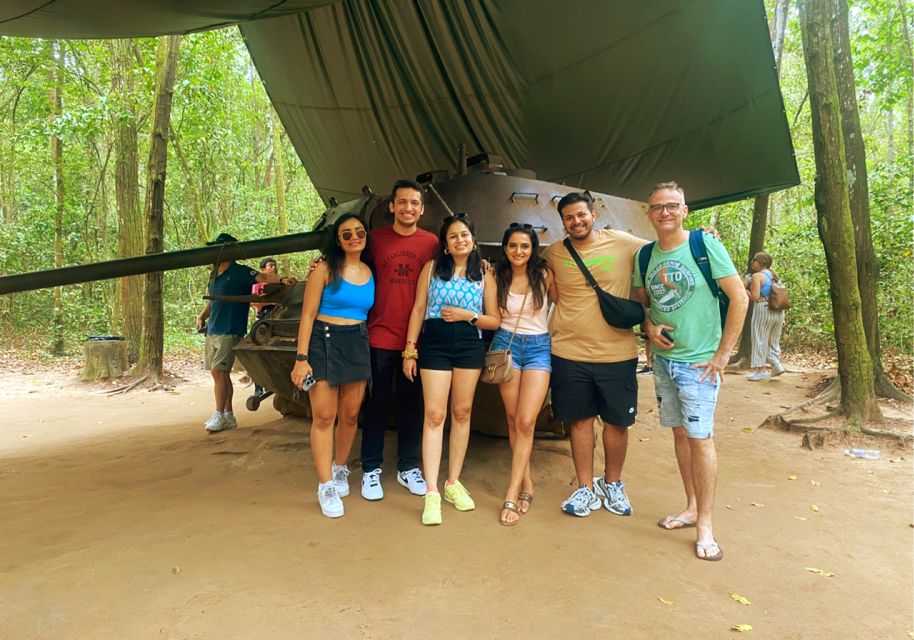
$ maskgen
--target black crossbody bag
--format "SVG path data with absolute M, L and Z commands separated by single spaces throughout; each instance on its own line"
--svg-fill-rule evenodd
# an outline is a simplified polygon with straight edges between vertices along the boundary
M 628 329 L 643 322 L 644 318 L 644 309 L 640 303 L 616 296 L 602 289 L 585 265 L 577 252 L 574 248 L 569 238 L 566 238 L 563 243 L 582 273 L 589 286 L 595 291 L 604 320 L 612 327 L 623 329 Z

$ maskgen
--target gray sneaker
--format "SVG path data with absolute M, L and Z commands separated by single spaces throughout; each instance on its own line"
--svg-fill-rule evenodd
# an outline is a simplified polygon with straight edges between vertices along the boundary
M 335 483 L 332 481 L 318 487 L 318 497 L 321 510 L 324 515 L 331 518 L 337 518 L 344 515 L 344 506 L 342 501 L 338 494 Z
M 211 433 L 222 431 L 227 427 L 222 412 L 214 411 L 212 415 L 204 424 L 205 430 Z
M 608 482 L 602 477 L 596 477 L 594 480 L 594 488 L 597 495 L 603 498 L 603 504 L 608 511 L 617 515 L 624 516 L 630 516 L 632 513 L 631 505 L 624 489 L 624 485 L 621 481 L 613 482 Z
M 228 430 L 237 428 L 237 420 L 232 412 L 223 412 L 222 416 L 224 423 L 223 430 Z
M 349 495 L 350 491 L 349 481 L 348 479 L 350 472 L 347 465 L 340 466 L 333 463 L 332 468 L 333 481 L 337 489 L 337 493 L 341 498 Z
M 577 489 L 568 499 L 561 503 L 561 508 L 564 512 L 574 516 L 583 517 L 589 516 L 592 510 L 600 508 L 601 500 L 597 495 L 586 486 L 582 486 Z

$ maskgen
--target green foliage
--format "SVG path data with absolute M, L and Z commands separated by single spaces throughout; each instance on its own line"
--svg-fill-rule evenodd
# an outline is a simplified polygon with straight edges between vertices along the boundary
M 114 257 L 118 235 L 114 185 L 114 123 L 133 118 L 139 127 L 138 169 L 142 199 L 149 142 L 156 40 L 131 40 L 133 93 L 128 96 L 136 111 L 132 115 L 112 88 L 112 45 L 106 41 L 59 42 L 65 67 L 63 115 L 53 122 L 48 94 L 54 83 L 51 42 L 0 37 L 0 260 L 1 273 L 17 273 L 53 267 L 55 193 L 48 138 L 54 132 L 62 139 L 66 197 L 63 225 L 65 264 L 80 264 Z M 244 240 L 277 234 L 270 103 L 236 28 L 189 35 L 182 40 L 173 105 L 166 191 L 165 250 L 195 247 L 224 230 Z M 850 0 L 850 28 L 861 120 L 867 152 L 874 247 L 881 266 L 878 298 L 884 350 L 910 353 L 914 344 L 914 313 L 909 302 L 914 266 L 911 256 L 914 233 L 914 153 L 912 149 L 912 79 L 911 40 L 914 30 L 914 9 L 902 0 Z M 804 63 L 796 6 L 793 1 L 784 44 L 781 83 L 787 121 L 791 128 L 802 185 L 772 195 L 766 250 L 774 256 L 775 266 L 790 288 L 793 302 L 784 336 L 785 348 L 833 349 L 833 326 L 824 253 L 817 231 L 813 195 L 815 169 Z M 108 281 L 64 288 L 63 299 L 67 350 L 77 353 L 85 334 L 118 331 L 118 318 L 113 316 L 114 282 Z M 167 272 L 165 276 L 166 349 L 196 346 L 202 342 L 192 329 L 207 279 L 206 268 Z M 0 297 L 2 327 L 34 342 L 51 335 L 51 290 Z M 308 229 L 324 207 L 285 136 L 280 151 L 285 162 L 285 187 L 290 233 Z M 739 269 L 746 265 L 753 203 L 746 201 L 691 214 L 692 225 L 708 223 L 713 217 Z M 292 273 L 304 274 L 310 255 L 291 256 Z
M 49 141 L 54 133 L 63 144 L 65 203 L 63 226 L 64 264 L 74 265 L 116 257 L 117 223 L 114 177 L 114 123 L 135 117 L 139 129 L 137 166 L 142 201 L 150 133 L 156 40 L 132 40 L 133 66 L 129 72 L 134 84 L 135 116 L 124 109 L 112 86 L 112 47 L 106 41 L 71 41 L 58 43 L 64 59 L 63 114 L 53 121 L 48 96 L 54 82 L 51 42 L 3 37 L 0 41 L 0 242 L 0 273 L 16 273 L 53 268 L 55 195 Z M 173 103 L 166 188 L 165 251 L 199 246 L 222 230 L 245 240 L 276 235 L 276 189 L 272 173 L 271 105 L 236 28 L 185 36 L 182 43 Z M 118 332 L 119 320 L 113 316 L 114 280 L 63 288 L 65 346 L 69 353 L 78 353 L 85 335 Z M 208 272 L 202 268 L 168 272 L 165 276 L 166 349 L 198 344 L 192 325 L 200 309 Z M 0 297 L 0 314 L 7 329 L 50 343 L 53 299 L 50 289 Z M 285 161 L 285 193 L 290 232 L 309 229 L 324 208 L 286 137 L 280 151 Z M 291 261 L 295 273 L 303 273 L 310 255 L 295 255 Z

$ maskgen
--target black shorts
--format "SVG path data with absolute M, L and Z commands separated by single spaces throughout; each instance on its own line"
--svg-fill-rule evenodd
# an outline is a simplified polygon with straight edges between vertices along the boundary
M 551 396 L 552 408 L 556 421 L 569 422 L 600 416 L 605 423 L 620 427 L 629 427 L 634 423 L 637 412 L 637 384 L 636 373 L 637 359 L 611 363 L 593 363 L 568 360 L 552 354 Z
M 420 369 L 440 370 L 467 369 L 480 369 L 484 366 L 485 348 L 479 330 L 468 322 L 446 322 L 440 319 L 427 319 L 424 323 L 423 330 L 420 340 L 418 365 Z
M 314 320 L 308 353 L 315 380 L 326 380 L 332 387 L 348 383 L 371 379 L 370 353 L 367 329 L 365 322 L 355 325 L 338 325 Z

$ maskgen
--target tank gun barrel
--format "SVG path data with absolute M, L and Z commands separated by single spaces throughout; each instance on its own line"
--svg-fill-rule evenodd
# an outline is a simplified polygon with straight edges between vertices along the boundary
M 211 265 L 222 261 L 257 258 L 275 254 L 283 254 L 318 249 L 324 242 L 326 231 L 321 230 L 248 241 L 213 245 L 204 247 L 114 260 L 89 264 L 0 277 L 0 295 L 64 285 L 200 266 Z

